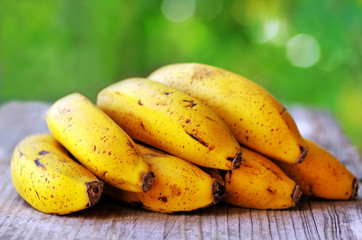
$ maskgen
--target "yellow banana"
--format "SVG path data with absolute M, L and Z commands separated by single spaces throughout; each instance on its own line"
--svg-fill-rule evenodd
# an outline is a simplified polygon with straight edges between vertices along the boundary
M 283 105 L 268 92 L 260 86 L 253 82 L 241 76 L 219 68 L 202 64 L 192 63 L 184 63 L 165 66 L 153 72 L 148 78 L 154 80 L 161 82 L 183 91 L 202 101 L 211 108 L 224 120 L 231 130 L 237 140 L 243 145 L 271 158 L 291 163 L 301 162 L 307 153 L 308 149 L 300 134 L 294 121 Z
M 356 197 L 358 188 L 358 182 L 355 176 L 336 158 L 320 146 L 313 142 L 305 139 L 309 148 L 309 152 L 305 159 L 302 163 L 292 165 L 276 161 L 280 168 L 299 185 L 304 195 L 328 199 L 343 200 L 352 199 Z
M 73 93 L 55 102 L 48 111 L 46 117 L 49 129 L 55 138 L 64 146 L 87 168 L 103 181 L 123 190 L 139 192 L 144 191 L 148 191 L 152 185 L 153 179 L 153 175 L 147 163 L 145 163 L 141 155 L 138 151 L 132 139 L 110 118 L 89 100 L 84 96 L 78 93 Z
M 194 165 L 177 157 L 167 154 L 149 147 L 138 145 L 139 148 L 145 160 L 149 164 L 156 175 L 153 186 L 147 193 L 141 193 L 129 192 L 111 188 L 105 188 L 105 193 L 116 199 L 153 211 L 167 213 L 183 211 L 189 211 L 209 206 L 216 203 L 221 199 L 225 192 L 225 188 L 209 175 Z
M 75 212 L 96 204 L 102 195 L 103 189 L 103 182 L 99 181 L 92 173 L 72 159 L 69 156 L 65 149 L 49 134 L 38 134 L 27 137 L 18 143 L 14 151 L 10 164 L 12 181 L 20 196 L 36 209 L 43 212 L 61 215 Z
M 298 185 L 292 180 L 275 164 L 267 158 L 257 153 L 245 148 L 242 148 L 243 154 L 243 159 L 240 168 L 232 171 L 213 170 L 207 169 L 205 171 L 216 178 L 219 182 L 224 183 L 226 189 L 226 193 L 223 199 L 226 203 L 237 206 L 246 208 L 263 209 L 283 209 L 293 207 L 297 204 L 301 196 L 301 192 Z
M 155 81 L 139 78 L 134 78 L 121 81 L 106 88 L 98 94 L 97 103 L 100 108 L 105 112 L 127 132 L 132 138 L 150 145 L 198 165 L 213 168 L 229 170 L 234 169 L 239 167 L 241 159 L 240 147 L 227 126 L 212 110 L 197 100 L 180 91 Z

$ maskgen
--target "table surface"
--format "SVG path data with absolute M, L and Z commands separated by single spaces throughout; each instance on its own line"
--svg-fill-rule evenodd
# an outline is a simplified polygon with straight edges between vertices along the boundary
M 24 137 L 31 134 L 48 132 L 44 118 L 49 104 L 34 102 L 10 102 L 0 106 L 0 179 L 1 183 L 0 188 L 0 239 L 153 239 L 292 239 L 362 239 L 362 186 L 355 201 L 335 201 L 303 199 L 296 208 L 285 210 L 255 210 L 223 205 L 219 205 L 187 213 L 167 214 L 155 213 L 117 202 L 105 197 L 94 207 L 65 216 L 48 215 L 35 210 L 18 195 L 12 184 L 10 174 L 9 165 L 12 152 L 16 144 Z M 339 125 L 329 113 L 323 111 L 297 106 L 291 106 L 289 110 L 294 118 L 303 136 L 322 145 L 338 158 L 352 172 L 358 177 L 361 186 L 362 174 L 362 163 L 360 155 L 342 132 Z

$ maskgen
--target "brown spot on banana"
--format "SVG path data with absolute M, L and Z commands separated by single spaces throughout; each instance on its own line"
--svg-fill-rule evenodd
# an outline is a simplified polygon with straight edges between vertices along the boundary
M 275 176 L 277 179 L 278 180 L 282 180 L 282 178 L 279 173 L 280 172 L 275 171 L 270 168 L 267 167 L 267 170 L 272 172 Z
M 276 191 L 271 189 L 269 186 L 266 190 L 271 193 L 274 194 L 276 194 Z
M 205 117 L 211 121 L 214 121 L 215 123 L 215 120 L 207 116 Z
M 282 110 L 280 113 L 281 116 L 286 110 L 286 108 L 284 106 Z
M 260 108 L 259 110 L 262 111 L 265 106 L 265 104 L 263 104 Z
M 142 121 L 141 120 L 140 124 L 143 130 L 145 130 L 145 127 Z
M 45 155 L 50 153 L 47 151 L 41 151 L 37 154 L 41 155 Z
M 163 196 L 164 197 L 160 197 L 157 199 L 163 202 L 167 202 L 168 198 L 167 200 L 167 197 Z
M 308 188 L 308 194 L 304 193 L 309 196 L 314 196 L 313 185 L 311 184 L 307 184 Z
M 196 106 L 197 104 L 193 101 L 195 100 L 183 100 L 183 102 L 185 102 L 190 103 L 184 107 L 188 107 L 192 108 Z
M 142 104 L 141 99 L 139 99 L 137 103 L 139 104 L 137 105 L 143 106 L 143 102 Z
M 93 181 L 91 182 L 86 182 L 85 184 L 87 188 L 87 194 L 89 202 L 88 202 L 87 206 L 92 206 L 99 202 L 101 195 L 102 197 L 104 183 L 100 181 Z
M 133 144 L 129 141 L 127 143 L 128 147 L 129 146 L 134 149 L 134 148 Z
M 206 147 L 208 147 L 209 144 L 200 138 L 191 133 L 190 133 L 186 131 L 187 134 L 195 140 L 199 142 L 201 144 Z
M 203 80 L 205 76 L 207 78 L 208 78 L 215 74 L 214 71 L 210 71 L 207 69 L 202 69 L 195 71 L 193 75 L 191 77 L 192 83 L 195 80 Z
M 39 159 L 35 159 L 34 161 L 37 167 L 41 167 L 43 170 L 47 170 L 45 166 L 41 163 L 40 164 Z
M 39 200 L 40 200 L 39 194 L 38 193 L 34 187 L 34 190 Z

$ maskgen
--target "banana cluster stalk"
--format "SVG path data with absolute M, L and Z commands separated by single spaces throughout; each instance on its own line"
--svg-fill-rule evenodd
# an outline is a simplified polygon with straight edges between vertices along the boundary
M 302 194 L 298 185 L 291 179 L 275 164 L 267 158 L 253 151 L 246 148 L 242 148 L 243 154 L 243 160 L 240 168 L 232 171 L 227 171 L 211 169 L 206 169 L 207 172 L 218 179 L 226 187 L 226 193 L 223 201 L 229 204 L 245 208 L 264 209 L 284 209 L 296 206 Z
M 294 121 L 284 106 L 268 92 L 260 86 L 253 82 L 241 76 L 219 68 L 202 64 L 190 63 L 184 63 L 165 66 L 153 72 L 148 78 L 166 84 L 183 91 L 200 100 L 215 111 L 225 122 L 229 127 L 237 140 L 241 144 L 273 159 L 277 159 L 289 163 L 297 163 L 302 161 L 307 153 L 308 148 L 300 134 Z
M 106 88 L 98 94 L 97 105 L 125 130 L 132 138 L 148 144 L 164 151 L 201 166 L 220 169 L 229 170 L 235 169 L 240 166 L 241 156 L 240 146 L 225 123 L 219 117 L 215 112 L 198 100 L 190 96 L 183 92 L 158 82 L 139 78 L 134 78 L 121 81 Z
M 143 159 L 133 141 L 114 121 L 88 99 L 84 96 L 78 93 L 73 93 L 55 102 L 48 111 L 46 118 L 49 130 L 56 139 L 80 162 L 98 177 L 108 184 L 127 191 L 146 192 L 151 188 L 154 176 L 149 166 Z
M 47 213 L 61 215 L 78 211 L 94 205 L 99 201 L 103 191 L 103 182 L 99 181 L 91 172 L 70 158 L 67 151 L 49 134 L 38 134 L 27 137 L 18 143 L 14 151 L 10 164 L 12 181 L 19 195 L 24 199 L 32 206 L 38 210 Z
M 168 213 L 183 211 L 190 211 L 206 207 L 217 203 L 223 196 L 225 192 L 225 188 L 220 183 L 193 164 L 179 158 L 139 144 L 138 146 L 145 160 L 151 167 L 156 176 L 152 188 L 146 193 L 142 193 L 128 192 L 108 187 L 105 187 L 105 193 L 113 198 L 124 201 L 133 205 L 157 212 Z
M 280 168 L 289 176 L 298 183 L 304 195 L 327 199 L 344 200 L 354 199 L 356 197 L 358 188 L 358 183 L 357 179 L 340 161 L 327 151 L 312 141 L 305 139 L 309 147 L 309 152 L 305 159 L 302 163 L 293 165 L 276 161 Z

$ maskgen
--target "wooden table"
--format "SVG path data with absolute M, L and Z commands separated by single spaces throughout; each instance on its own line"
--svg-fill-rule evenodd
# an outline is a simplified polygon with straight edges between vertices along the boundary
M 304 239 L 362 239 L 362 192 L 361 187 L 356 201 L 332 201 L 303 199 L 299 205 L 293 209 L 285 210 L 256 210 L 246 209 L 224 205 L 219 205 L 189 213 L 167 214 L 154 213 L 119 203 L 105 197 L 96 206 L 77 213 L 64 216 L 59 216 L 44 214 L 32 208 L 18 195 L 11 182 L 9 164 L 13 149 L 17 142 L 29 134 L 48 132 L 43 116 L 50 105 L 36 102 L 29 103 L 11 102 L 0 106 L 0 179 L 2 183 L 0 187 L 0 239 L 133 239 Z M 305 137 L 315 141 L 329 150 L 343 162 L 358 178 L 361 186 L 362 172 L 362 162 L 358 153 L 341 131 L 337 123 L 328 113 L 296 106 L 290 107 L 290 111 L 296 120 L 301 132 Z

